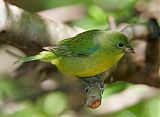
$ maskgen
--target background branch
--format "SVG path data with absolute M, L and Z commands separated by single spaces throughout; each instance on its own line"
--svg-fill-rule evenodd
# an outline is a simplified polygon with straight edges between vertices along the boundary
M 154 87 L 149 87 L 145 85 L 135 85 L 135 86 L 128 88 L 125 90 L 121 92 L 111 96 L 106 99 L 102 99 L 103 102 L 100 108 L 99 108 L 95 111 L 90 111 L 93 113 L 97 115 L 102 115 L 108 113 L 112 113 L 123 109 L 128 107 L 141 101 L 141 100 L 145 100 L 151 97 L 154 97 L 159 92 L 158 89 L 152 88 Z M 130 99 L 130 101 L 127 100 Z M 118 107 L 117 105 L 118 103 Z M 149 92 L 151 93 L 148 93 Z
M 2 0 L 0 0 L 0 17 L 1 15 L 0 24 L 0 42 L 4 44 L 8 44 L 13 46 L 21 50 L 27 54 L 28 55 L 34 54 L 38 52 L 39 51 L 41 51 L 43 46 L 54 45 L 55 42 L 61 39 L 67 38 L 73 36 L 78 33 L 82 31 L 81 29 L 70 27 L 64 24 L 60 23 L 59 23 L 45 19 L 39 16 L 25 11 L 15 6 L 11 5 L 7 3 Z

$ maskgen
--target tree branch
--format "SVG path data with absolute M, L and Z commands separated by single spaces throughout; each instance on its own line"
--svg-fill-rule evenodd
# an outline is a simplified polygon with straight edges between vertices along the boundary
M 73 36 L 78 33 L 82 31 L 81 29 L 72 28 L 64 24 L 60 23 L 59 23 L 45 19 L 37 15 L 29 13 L 15 6 L 11 5 L 7 3 L 2 0 L 0 0 L 0 17 L 1 15 L 0 22 L 0 42 L 4 44 L 8 44 L 20 49 L 28 55 L 34 54 L 38 52 L 39 51 L 41 51 L 43 46 L 53 45 L 56 41 Z

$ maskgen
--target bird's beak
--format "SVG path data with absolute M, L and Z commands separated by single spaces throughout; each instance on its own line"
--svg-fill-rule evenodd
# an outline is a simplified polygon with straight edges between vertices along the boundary
M 125 52 L 130 53 L 136 54 L 135 53 L 135 52 L 133 48 L 131 47 L 127 48 L 125 48 Z

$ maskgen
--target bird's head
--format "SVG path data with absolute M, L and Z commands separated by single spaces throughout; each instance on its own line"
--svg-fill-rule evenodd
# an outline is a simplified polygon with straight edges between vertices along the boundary
M 113 54 L 128 53 L 135 53 L 135 52 L 129 42 L 128 39 L 123 33 L 115 31 L 106 31 L 108 32 L 107 36 L 107 40 L 109 44 L 109 47 L 111 51 Z

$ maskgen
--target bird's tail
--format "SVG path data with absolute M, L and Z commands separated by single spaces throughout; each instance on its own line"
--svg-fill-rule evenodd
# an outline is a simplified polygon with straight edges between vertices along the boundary
M 53 52 L 47 51 L 43 51 L 38 54 L 33 56 L 31 56 L 22 58 L 16 61 L 15 62 L 14 64 L 26 62 L 31 61 L 40 60 L 48 62 L 56 58 L 55 54 Z

